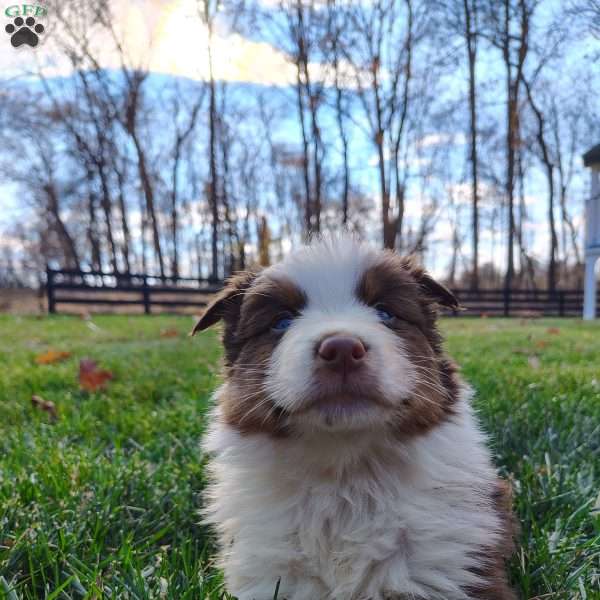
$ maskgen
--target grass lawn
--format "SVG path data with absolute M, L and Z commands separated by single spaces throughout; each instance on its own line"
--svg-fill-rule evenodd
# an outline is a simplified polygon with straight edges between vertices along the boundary
M 217 599 L 223 597 L 221 576 L 211 567 L 211 543 L 197 515 L 204 483 L 202 455 L 198 451 L 209 394 L 217 382 L 220 351 L 216 335 L 211 331 L 191 339 L 185 336 L 193 324 L 189 317 L 97 316 L 90 321 L 72 317 L 28 318 L 0 316 L 0 599 L 109 598 Z M 565 320 L 545 320 L 523 323 L 517 320 L 445 320 L 449 349 L 478 393 L 477 406 L 486 429 L 491 434 L 498 466 L 516 489 L 515 507 L 522 525 L 520 547 L 512 565 L 512 577 L 523 598 L 600 599 L 600 326 Z M 115 376 L 104 391 L 81 391 L 77 380 L 79 359 L 91 358 Z M 35 358 L 50 349 L 70 352 L 72 356 L 51 365 L 36 365 Z M 32 393 L 56 404 L 58 419 L 31 404 Z

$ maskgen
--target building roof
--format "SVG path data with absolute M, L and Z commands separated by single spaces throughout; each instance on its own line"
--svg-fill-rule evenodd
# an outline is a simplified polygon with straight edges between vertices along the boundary
M 585 167 L 589 167 L 596 164 L 600 164 L 600 144 L 598 144 L 593 147 L 583 154 L 583 159 Z

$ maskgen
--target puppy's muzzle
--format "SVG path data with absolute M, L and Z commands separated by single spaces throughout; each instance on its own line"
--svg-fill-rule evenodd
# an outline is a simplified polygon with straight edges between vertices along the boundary
M 358 338 L 354 336 L 344 335 L 332 335 L 323 339 L 320 343 L 317 350 L 317 360 L 324 369 L 340 374 L 348 374 L 361 368 L 365 362 L 365 358 L 367 354 L 367 350 L 363 342 Z

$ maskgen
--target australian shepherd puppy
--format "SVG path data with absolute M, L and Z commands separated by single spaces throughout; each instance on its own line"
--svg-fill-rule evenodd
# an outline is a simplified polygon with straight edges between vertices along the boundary
M 515 597 L 508 585 L 504 562 L 511 549 L 509 502 L 469 403 L 470 392 L 445 354 L 436 324 L 436 305 L 457 307 L 455 296 L 421 269 L 393 252 L 374 250 L 349 237 L 318 241 L 261 272 L 235 275 L 195 326 L 195 332 L 224 321 L 225 382 L 215 393 L 216 406 L 204 448 L 211 456 L 206 521 L 216 528 L 227 589 L 241 600 L 273 600 L 277 586 L 280 600 L 507 600 Z

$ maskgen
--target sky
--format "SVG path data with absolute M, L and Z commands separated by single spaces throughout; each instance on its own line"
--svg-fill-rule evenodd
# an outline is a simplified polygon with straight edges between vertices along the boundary
M 151 72 L 184 77 L 194 80 L 208 79 L 207 56 L 208 31 L 197 15 L 197 0 L 112 0 L 116 29 L 124 33 L 125 51 L 132 65 L 144 66 Z M 266 43 L 249 40 L 235 33 L 216 31 L 213 37 L 213 60 L 215 77 L 220 80 L 269 86 L 287 86 L 293 79 L 293 72 L 284 55 Z M 67 76 L 73 71 L 67 59 L 57 49 L 52 39 L 53 29 L 59 26 L 52 18 L 52 10 L 49 6 L 47 18 L 38 20 L 46 26 L 46 33 L 40 37 L 40 44 L 35 49 L 24 44 L 15 50 L 5 38 L 0 46 L 0 79 L 25 79 L 42 70 L 47 77 Z M 2 184 L 0 188 L 0 232 L 21 216 L 21 202 L 16 185 Z M 95 44 L 104 50 L 100 53 L 102 66 L 109 68 L 119 67 L 119 59 L 110 41 L 96 35 Z M 2 11 L 14 4 L 9 0 L 7 4 L 0 4 Z M 6 237 L 0 243 L 14 243 Z M 12 20 L 3 15 L 7 21 Z
M 207 54 L 208 30 L 198 16 L 196 0 L 112 0 L 116 29 L 120 32 L 125 43 L 125 50 L 131 64 L 142 66 L 153 72 L 185 77 L 195 80 L 204 80 L 208 79 Z M 285 86 L 294 80 L 293 70 L 283 54 L 264 42 L 252 41 L 234 33 L 216 30 L 213 37 L 213 64 L 216 78 L 227 81 Z M 29 71 L 34 72 L 42 65 L 48 75 L 66 75 L 71 71 L 68 62 L 61 59 L 52 41 L 52 27 L 59 26 L 52 19 L 51 8 L 46 20 L 49 25 L 45 39 L 34 49 L 24 46 L 16 50 L 5 43 L 0 54 L 0 71 L 3 77 L 22 76 Z M 99 37 L 95 40 L 97 45 L 106 49 L 102 54 L 102 66 L 109 68 L 119 66 L 118 57 L 111 49 L 112 45 Z
M 197 15 L 197 0 L 112 0 L 116 28 L 125 42 L 125 51 L 130 64 L 146 68 L 152 72 L 184 77 L 194 80 L 206 80 L 208 76 L 207 64 L 208 30 Z M 284 54 L 263 41 L 245 38 L 238 34 L 216 29 L 213 39 L 213 64 L 216 78 L 227 81 L 270 86 L 287 87 L 294 79 L 293 70 Z M 69 75 L 72 69 L 53 44 L 53 31 L 57 26 L 50 9 L 47 19 L 43 20 L 47 30 L 37 48 L 23 46 L 14 50 L 6 38 L 0 46 L 0 78 L 25 78 L 42 68 L 48 77 Z M 533 253 L 542 256 L 547 254 L 548 236 L 543 219 L 545 209 L 543 184 L 529 192 L 528 207 L 535 220 L 527 226 L 534 235 Z M 5 185 L 0 188 L 0 228 L 18 218 L 20 201 L 15 186 Z M 101 63 L 105 68 L 118 67 L 118 57 L 110 41 L 97 35 L 92 42 L 100 49 Z M 482 231 L 482 260 L 491 258 L 493 231 Z M 442 220 L 433 237 L 443 244 L 450 239 L 450 229 Z M 464 190 L 456 189 L 458 200 L 468 204 L 468 195 Z M 314 64 L 311 68 L 313 79 L 323 78 L 318 65 Z M 433 270 L 443 270 L 444 264 L 430 265 Z M 373 155 L 365 159 L 368 166 L 377 158 Z M 576 214 L 575 222 L 582 225 L 582 214 Z M 466 140 L 456 139 L 455 144 L 464 145 Z M 426 143 L 438 143 L 431 139 Z M 276 0 L 262 0 L 269 3 Z

